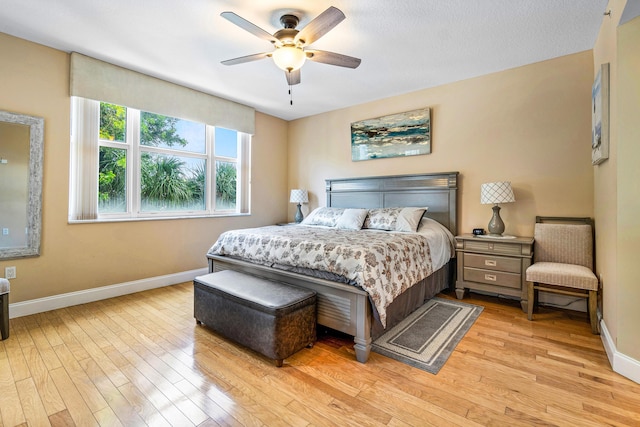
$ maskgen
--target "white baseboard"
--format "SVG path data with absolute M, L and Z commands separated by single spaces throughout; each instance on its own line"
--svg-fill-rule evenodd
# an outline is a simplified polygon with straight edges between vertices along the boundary
M 9 307 L 10 318 L 20 317 L 75 305 L 82 304 L 115 297 L 193 280 L 197 275 L 203 275 L 208 273 L 208 268 L 204 268 L 128 282 L 57 295 L 10 304 Z
M 618 352 L 615 344 L 603 320 L 600 322 L 601 338 L 611 366 L 614 372 L 626 377 L 635 382 L 640 384 L 640 361 L 634 359 L 625 355 L 625 354 Z

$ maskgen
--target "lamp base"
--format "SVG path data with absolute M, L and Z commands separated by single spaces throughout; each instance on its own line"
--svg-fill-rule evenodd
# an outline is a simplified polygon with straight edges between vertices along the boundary
M 489 237 L 501 237 L 505 229 L 505 225 L 500 216 L 500 208 L 497 204 L 492 207 L 493 215 L 488 225 Z
M 297 211 L 294 218 L 296 223 L 301 223 L 304 217 L 303 214 L 301 210 L 301 205 L 299 202 L 297 205 Z

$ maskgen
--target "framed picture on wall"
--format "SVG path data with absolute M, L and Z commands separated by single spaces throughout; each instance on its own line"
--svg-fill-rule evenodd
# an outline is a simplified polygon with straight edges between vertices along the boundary
M 604 63 L 601 67 L 596 76 L 592 89 L 592 141 L 591 145 L 592 149 L 592 164 L 595 165 L 602 163 L 609 157 L 609 63 Z
M 351 139 L 352 161 L 431 154 L 431 136 L 430 107 L 361 121 L 351 124 Z

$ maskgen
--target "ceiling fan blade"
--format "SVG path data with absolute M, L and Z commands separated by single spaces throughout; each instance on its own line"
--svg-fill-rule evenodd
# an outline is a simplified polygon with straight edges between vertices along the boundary
M 268 41 L 274 44 L 278 44 L 280 42 L 274 36 L 266 31 L 245 19 L 241 17 L 233 12 L 226 11 L 221 13 L 221 16 L 234 24 L 247 31 L 260 38 Z
M 305 50 L 308 59 L 317 62 L 354 69 L 358 67 L 361 63 L 361 59 L 345 55 L 327 51 L 317 50 Z
M 311 21 L 297 34 L 294 40 L 296 43 L 300 42 L 306 45 L 310 45 L 329 31 L 346 18 L 343 12 L 332 6 L 326 10 Z
M 263 59 L 271 56 L 271 52 L 265 53 L 254 54 L 222 61 L 220 62 L 225 65 L 234 65 Z
M 285 75 L 287 80 L 287 83 L 291 86 L 295 85 L 300 84 L 301 80 L 301 76 L 300 69 L 289 72 L 290 71 L 285 71 Z

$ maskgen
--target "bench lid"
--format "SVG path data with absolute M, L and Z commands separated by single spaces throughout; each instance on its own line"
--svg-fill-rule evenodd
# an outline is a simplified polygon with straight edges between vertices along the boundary
M 306 289 L 283 283 L 230 270 L 226 270 L 195 277 L 194 283 L 206 286 L 211 291 L 222 294 L 244 305 L 249 306 L 257 310 L 278 315 L 285 314 L 315 302 L 316 293 L 312 290 Z

